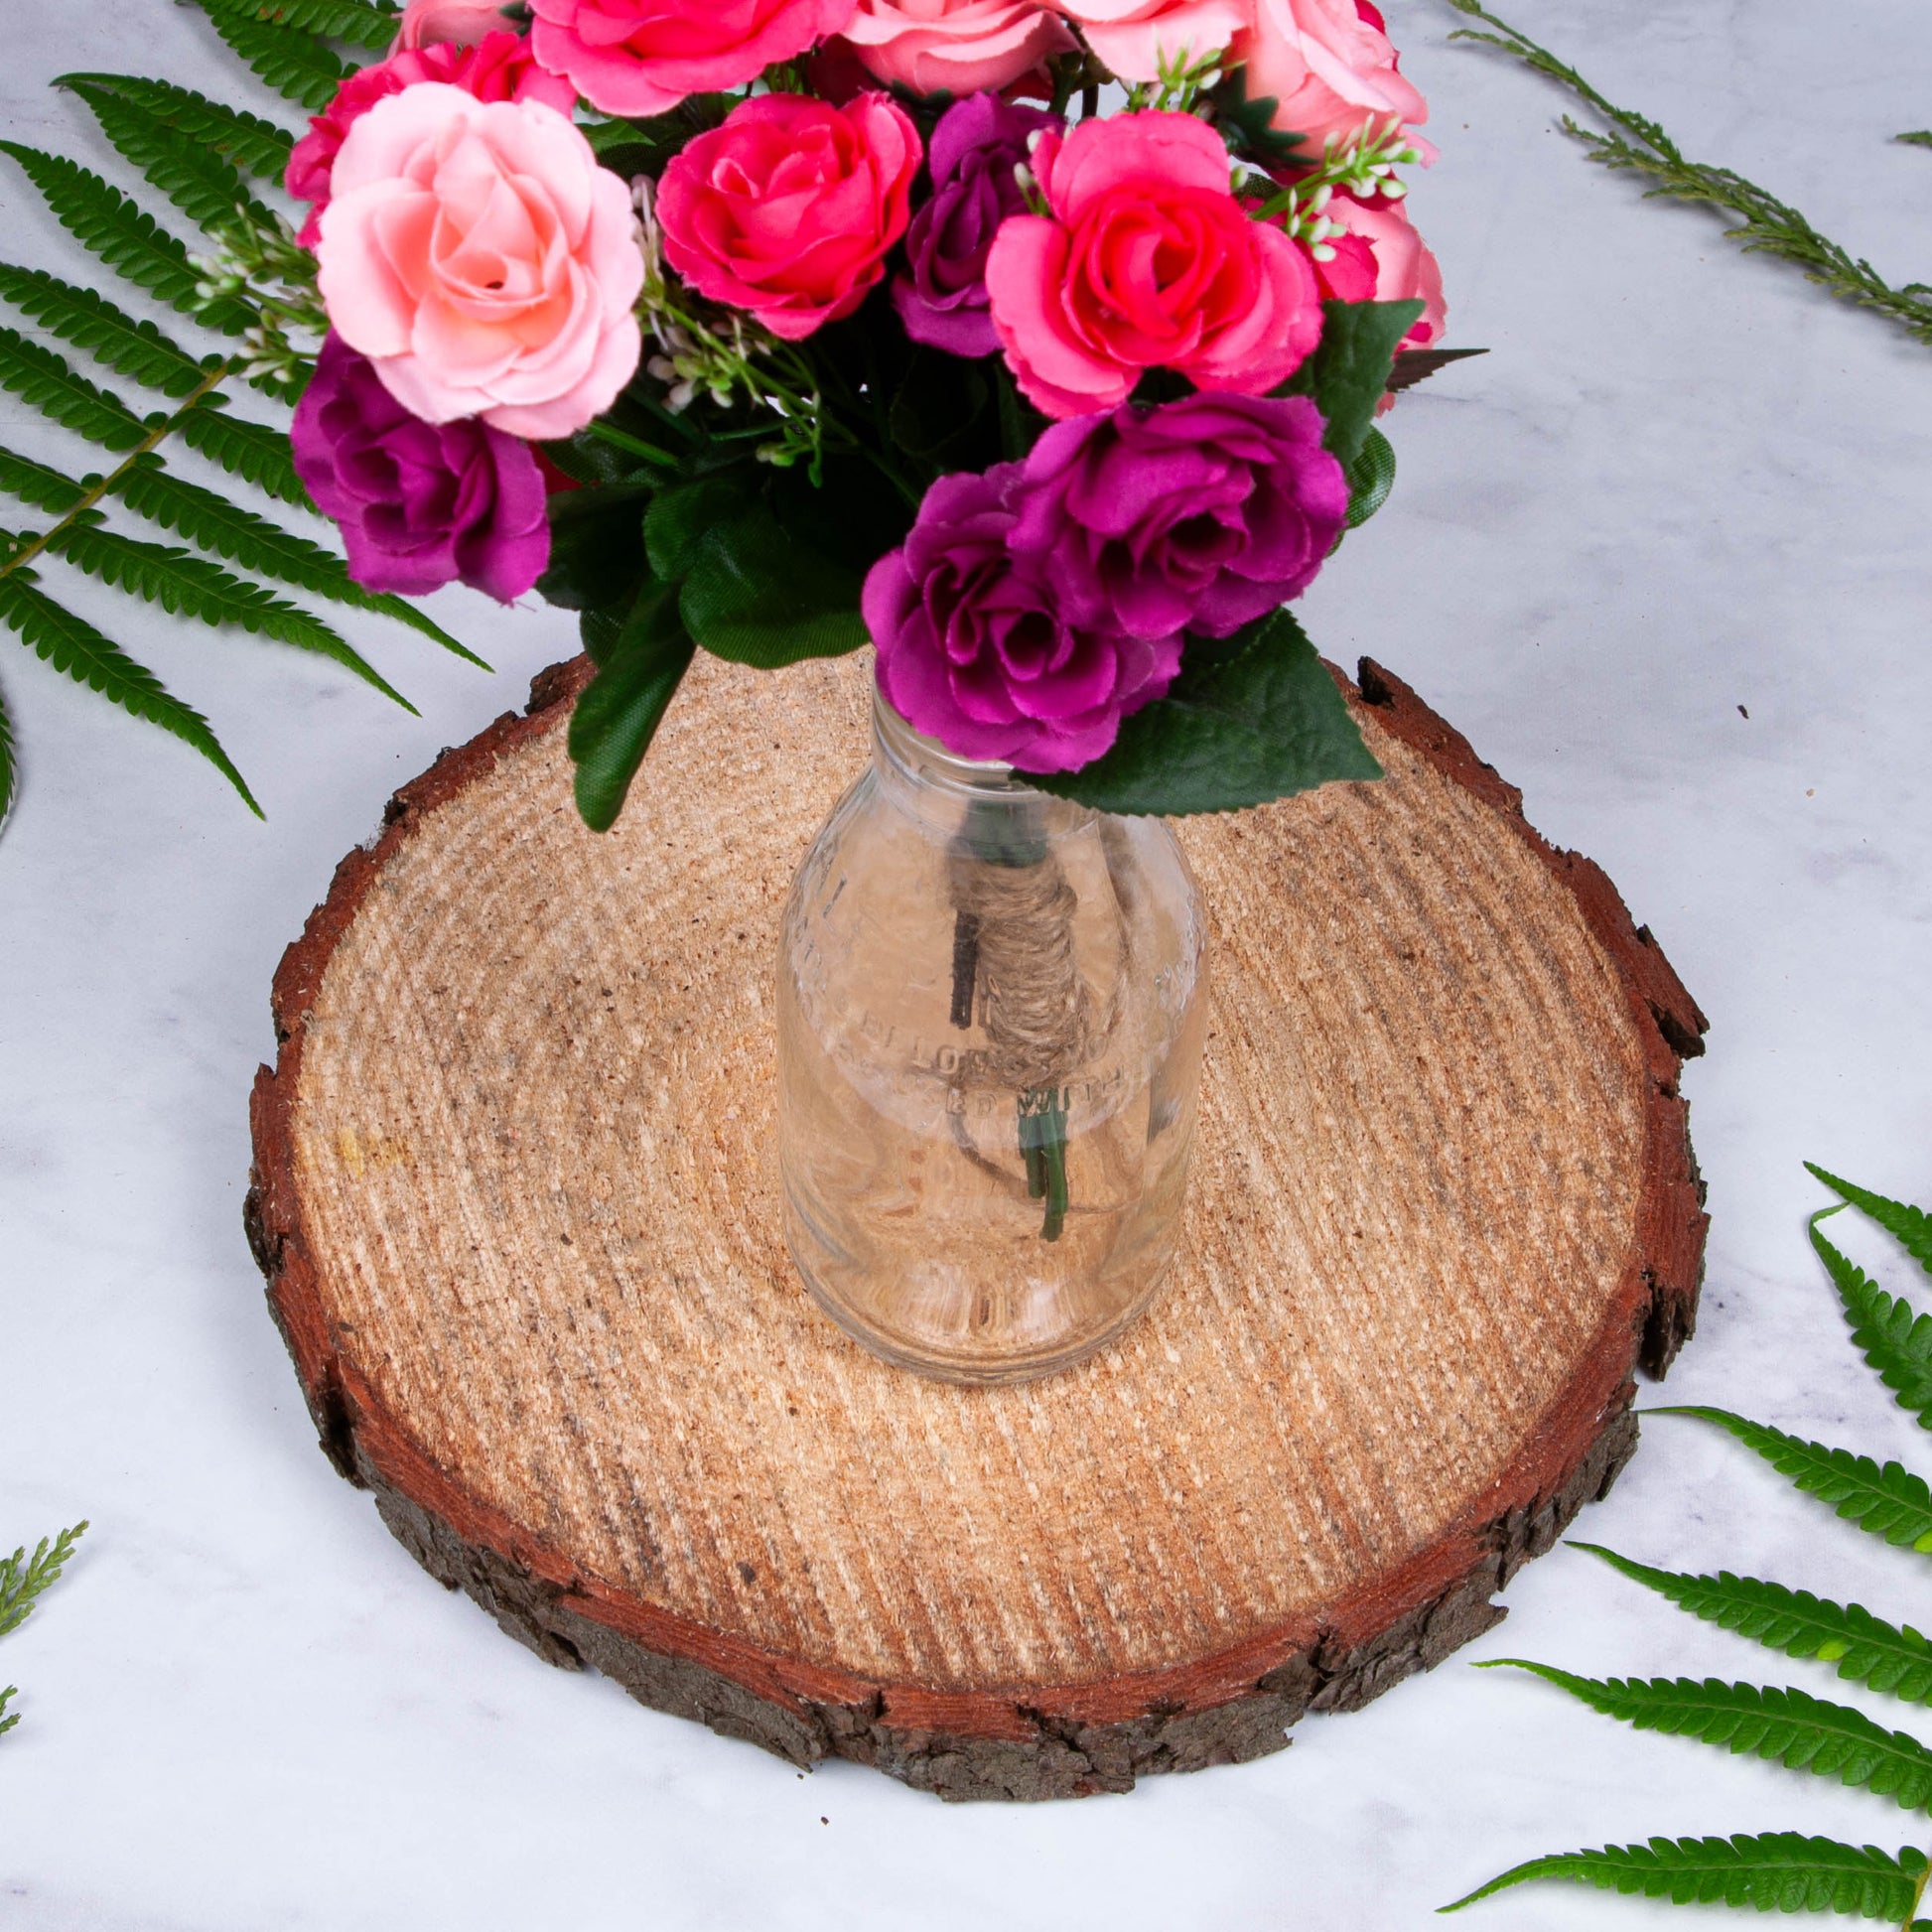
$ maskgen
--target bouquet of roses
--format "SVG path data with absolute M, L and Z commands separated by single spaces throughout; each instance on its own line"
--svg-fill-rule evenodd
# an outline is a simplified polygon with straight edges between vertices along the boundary
M 390 56 L 352 73 L 295 150 L 286 185 L 311 210 L 295 238 L 254 236 L 212 291 L 281 278 L 267 315 L 327 332 L 291 429 L 296 467 L 366 589 L 417 595 L 457 579 L 508 601 L 530 590 L 577 612 L 594 670 L 568 735 L 585 820 L 609 826 L 696 648 L 765 668 L 874 643 L 882 693 L 913 726 L 964 758 L 1005 761 L 1040 786 L 1116 811 L 1225 810 L 1374 768 L 1320 660 L 1283 608 L 1387 492 L 1394 461 L 1373 420 L 1388 392 L 1443 360 L 1441 276 L 1409 220 L 1397 168 L 1424 159 L 1424 106 L 1367 0 L 410 0 Z M 270 321 L 257 352 L 300 375 L 293 336 Z

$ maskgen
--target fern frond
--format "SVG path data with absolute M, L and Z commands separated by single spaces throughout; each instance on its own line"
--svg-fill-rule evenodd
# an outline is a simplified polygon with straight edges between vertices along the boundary
M 1843 1604 L 1774 1583 L 1722 1572 L 1716 1576 L 1675 1573 L 1643 1565 L 1600 1546 L 1574 1540 L 1571 1546 L 1594 1554 L 1622 1574 L 1665 1596 L 1694 1615 L 1794 1658 L 1808 1658 L 1835 1665 L 1841 1678 L 1910 1703 L 1932 1704 L 1932 1642 L 1912 1626 L 1893 1626 L 1856 1603 Z
M 207 394 L 180 416 L 176 432 L 189 447 L 276 500 L 320 516 L 294 469 L 288 433 L 227 413 L 227 398 L 218 391 Z
M 87 494 L 85 486 L 52 468 L 0 447 L 0 489 L 56 515 L 65 515 L 78 505 Z
M 1892 1235 L 1927 1272 L 1932 1272 L 1932 1214 L 1921 1208 L 1886 1197 L 1840 1178 L 1808 1161 L 1804 1165 L 1814 1176 Z
M 83 82 L 118 92 L 182 134 L 221 154 L 253 176 L 281 185 L 296 137 L 268 120 L 164 80 L 100 72 L 77 72 L 60 76 L 55 84 L 72 86 Z
M 160 680 L 100 632 L 47 597 L 25 570 L 17 569 L 0 579 L 0 619 L 48 663 L 141 718 L 161 726 L 202 754 L 230 781 L 252 812 L 262 817 L 261 809 L 203 716 L 168 693 Z
M 76 79 L 68 83 L 93 113 L 107 139 L 124 158 L 204 231 L 215 234 L 246 218 L 258 225 L 273 226 L 273 216 L 247 190 L 238 171 L 215 151 L 185 138 L 143 107 L 112 89 Z
M 45 272 L 0 262 L 0 297 L 63 341 L 86 350 L 107 367 L 177 400 L 189 394 L 202 382 L 205 371 L 192 356 L 172 342 L 151 322 L 130 316 L 94 291 L 71 284 Z
M 1677 1405 L 1646 1410 L 1648 1415 L 1684 1415 L 1712 1422 L 1745 1444 L 1804 1491 L 1833 1506 L 1837 1514 L 1895 1546 L 1909 1545 L 1921 1553 L 1932 1553 L 1932 1488 L 1893 1460 L 1880 1467 L 1872 1458 L 1803 1440 L 1717 1408 Z
M 1583 1881 L 1602 1889 L 1685 1903 L 1708 1902 L 1787 1912 L 1824 1911 L 1900 1923 L 1914 1911 L 1926 1866 L 1925 1855 L 1909 1847 L 1895 1854 L 1793 1833 L 1677 1839 L 1652 1837 L 1645 1846 L 1614 1846 L 1547 1857 L 1522 1863 L 1441 1910 L 1453 1911 L 1515 1884 L 1546 1877 Z
M 4 694 L 0 692 L 0 822 L 4 820 L 10 810 L 17 785 L 17 767 L 11 722 L 5 703 Z M 0 1710 L 4 1709 L 5 1698 L 0 1695 Z
M 400 10 L 389 5 L 365 4 L 363 0 L 215 0 L 215 4 L 243 14 L 385 54 L 399 30 Z
M 267 85 L 314 114 L 327 107 L 351 69 L 314 35 L 261 20 L 252 5 L 235 4 L 233 0 L 210 0 L 206 9 L 216 32 L 228 46 Z
M 209 624 L 234 623 L 253 633 L 325 655 L 341 663 L 413 714 L 415 709 L 329 625 L 310 613 L 187 550 L 140 541 L 99 525 L 91 511 L 66 525 L 45 546 L 86 574 L 174 613 L 200 619 Z
M 0 1734 L 16 1726 L 20 1720 L 20 1713 L 10 1712 L 7 1708 L 12 1698 L 18 1694 L 18 1687 L 10 1685 L 0 1689 Z
M 1849 1788 L 1866 1790 L 1911 1811 L 1932 1808 L 1932 1750 L 1905 1732 L 1889 1731 L 1854 1708 L 1813 1698 L 1800 1690 L 1686 1678 L 1594 1679 L 1519 1658 L 1483 1661 L 1477 1668 L 1516 1668 L 1548 1681 L 1596 1711 L 1642 1729 L 1684 1736 L 1837 1780 Z
M 18 162 L 61 223 L 108 266 L 178 311 L 194 313 L 210 328 L 227 335 L 242 335 L 252 326 L 253 317 L 242 304 L 228 303 L 203 310 L 195 293 L 200 279 L 183 244 L 135 203 L 97 175 L 66 158 L 1 139 L 0 150 Z
M 1817 1223 L 1822 1216 L 1813 1216 L 1809 1235 L 1837 1290 L 1857 1347 L 1901 1407 L 1912 1414 L 1921 1427 L 1932 1431 L 1932 1315 L 1918 1313 L 1903 1298 L 1895 1298 L 1881 1289 L 1823 1235 Z M 1832 1207 L 1821 1212 L 1824 1216 L 1843 1210 Z
M 117 453 L 129 452 L 146 440 L 149 431 L 119 399 L 78 375 L 62 356 L 9 328 L 0 326 L 0 384 L 40 411 L 47 417 Z
M 0 1637 L 10 1633 L 25 1621 L 39 1595 L 59 1580 L 78 1538 L 89 1526 L 84 1519 L 52 1539 L 42 1538 L 30 1559 L 23 1545 L 10 1558 L 0 1561 Z
M 395 618 L 476 663 L 480 661 L 407 601 L 364 591 L 349 578 L 345 561 L 331 551 L 229 502 L 215 493 L 169 474 L 157 459 L 142 458 L 129 467 L 115 490 L 128 506 L 151 521 L 250 570 L 350 606 Z

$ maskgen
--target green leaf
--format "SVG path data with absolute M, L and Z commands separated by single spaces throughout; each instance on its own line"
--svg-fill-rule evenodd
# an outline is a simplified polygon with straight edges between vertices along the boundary
M 310 613 L 187 551 L 133 539 L 84 518 L 69 523 L 46 545 L 50 553 L 61 555 L 86 574 L 176 614 L 197 618 L 209 624 L 234 623 L 246 630 L 333 658 L 413 714 L 416 710 L 329 625 Z
M 80 483 L 46 466 L 0 447 L 0 488 L 55 515 L 65 515 L 81 501 L 87 492 Z
M 0 694 L 0 822 L 4 820 L 11 808 L 17 787 L 18 776 L 11 723 L 4 700 L 4 694 Z M 0 1708 L 4 1708 L 4 1698 L 0 1696 Z
M 557 607 L 581 611 L 628 608 L 646 571 L 642 521 L 654 484 L 644 480 L 555 494 L 548 501 L 552 546 L 548 566 L 536 587 L 540 595 Z
M 1372 426 L 1376 407 L 1387 390 L 1398 345 L 1421 315 L 1425 304 L 1414 300 L 1388 303 L 1323 301 L 1323 332 L 1315 349 L 1276 394 L 1309 394 L 1328 424 L 1323 445 L 1347 467 L 1355 462 Z
M 275 499 L 320 515 L 294 469 L 288 433 L 227 413 L 227 396 L 211 391 L 179 418 L 176 432 L 189 447 Z
M 1932 148 L 1932 130 L 1916 130 L 1897 134 L 1893 138 L 1896 143 Z
M 253 6 L 231 4 L 229 0 L 211 0 L 207 9 L 216 32 L 236 55 L 269 86 L 313 114 L 327 107 L 352 69 L 314 35 L 256 18 Z
M 213 0 L 213 6 L 238 15 L 303 30 L 384 55 L 394 40 L 400 25 L 400 10 L 391 6 L 364 4 L 362 0 Z
M 1840 1178 L 1808 1161 L 1804 1165 L 1814 1176 L 1892 1235 L 1907 1253 L 1927 1271 L 1932 1274 L 1932 1215 L 1922 1208 L 1896 1201 Z
M 86 350 L 111 369 L 177 400 L 188 395 L 207 377 L 201 365 L 148 321 L 131 317 L 93 290 L 70 284 L 43 271 L 0 263 L 0 296 L 63 341 Z
M 260 225 L 273 225 L 267 209 L 248 193 L 237 170 L 213 150 L 188 138 L 116 90 L 73 78 L 68 84 L 87 104 L 113 147 L 197 225 L 211 234 L 232 226 L 246 214 Z
M 48 598 L 19 568 L 0 580 L 0 619 L 47 662 L 140 718 L 161 726 L 194 748 L 218 768 L 259 818 L 263 813 L 203 716 L 169 695 L 158 679 L 97 630 Z
M 251 175 L 281 185 L 296 137 L 268 120 L 161 79 L 101 72 L 78 72 L 60 76 L 55 85 L 71 85 L 82 82 L 114 90 L 184 135 L 228 158 Z
M 1879 1467 L 1872 1458 L 1797 1438 L 1720 1409 L 1698 1406 L 1668 1406 L 1645 1410 L 1646 1415 L 1684 1415 L 1711 1422 L 1742 1442 L 1794 1482 L 1795 1486 L 1833 1506 L 1837 1514 L 1895 1546 L 1909 1545 L 1922 1554 L 1932 1553 L 1932 1492 L 1923 1480 L 1892 1460 Z
M 23 1545 L 11 1557 L 0 1562 L 0 1637 L 9 1634 L 26 1620 L 39 1596 L 59 1579 L 73 1550 L 74 1544 L 89 1526 L 84 1519 L 52 1539 L 42 1538 L 30 1559 Z
M 1336 779 L 1372 779 L 1382 775 L 1333 681 L 1294 618 L 1284 609 L 1254 622 L 1225 641 L 1188 639 L 1179 675 L 1166 696 L 1125 718 L 1113 749 L 1077 771 L 1027 776 L 1035 787 L 1114 813 L 1173 815 L 1242 809 Z
M 1573 1541 L 1572 1547 L 1587 1551 L 1695 1615 L 1793 1658 L 1808 1658 L 1835 1665 L 1841 1678 L 1911 1703 L 1932 1704 L 1932 1643 L 1913 1627 L 1888 1624 L 1856 1603 L 1845 1605 L 1769 1582 L 1725 1573 L 1696 1576 L 1651 1568 L 1593 1544 Z
M 1352 529 L 1367 521 L 1384 505 L 1393 487 L 1397 467 L 1394 449 L 1379 429 L 1371 427 L 1358 454 L 1344 471 L 1350 493 L 1345 527 Z
M 1686 1903 L 1707 1902 L 1788 1912 L 1822 1911 L 1901 1922 L 1915 1909 L 1926 1864 L 1925 1855 L 1909 1847 L 1894 1854 L 1792 1833 L 1676 1839 L 1653 1837 L 1646 1846 L 1614 1846 L 1546 1857 L 1522 1863 L 1441 1910 L 1452 1912 L 1510 1886 L 1539 1878 L 1561 1878 L 1589 1883 L 1600 1889 Z
M 148 430 L 117 397 L 81 377 L 58 353 L 5 327 L 0 327 L 0 384 L 53 420 L 115 452 L 129 452 L 147 439 Z
M 1809 1236 L 1837 1289 L 1856 1344 L 1886 1387 L 1893 1391 L 1898 1405 L 1913 1414 L 1921 1427 L 1932 1431 L 1932 1315 L 1918 1314 L 1903 1298 L 1894 1298 L 1881 1289 L 1824 1236 L 1818 1225 L 1819 1218 L 1843 1210 L 1831 1207 L 1812 1217 Z
M 896 448 L 917 461 L 949 468 L 958 466 L 947 459 L 977 434 L 993 394 L 985 372 L 973 362 L 921 345 L 914 345 L 905 374 L 893 398 L 889 418 L 891 439 Z
M 616 633 L 586 618 L 583 633 L 599 669 L 576 703 L 568 730 L 568 751 L 575 764 L 575 794 L 582 819 L 592 830 L 607 831 L 617 820 L 636 771 L 695 650 L 680 619 L 676 586 L 652 583 L 645 585 L 627 619 Z
M 1932 1751 L 1905 1732 L 1887 1730 L 1854 1708 L 1816 1699 L 1799 1690 L 1684 1678 L 1592 1679 L 1523 1659 L 1486 1660 L 1476 1668 L 1518 1668 L 1552 1683 L 1594 1710 L 1643 1729 L 1685 1736 L 1839 1781 L 1848 1788 L 1867 1790 L 1910 1810 L 1932 1809 Z
M 707 530 L 746 512 L 754 500 L 755 484 L 740 472 L 729 472 L 660 490 L 650 501 L 643 520 L 644 547 L 650 571 L 660 583 L 674 583 L 682 579 L 691 567 Z
M 187 248 L 134 202 L 99 177 L 68 159 L 1 139 L 0 148 L 21 166 L 61 223 L 108 266 L 178 311 L 197 313 L 201 321 L 221 333 L 240 336 L 254 321 L 246 307 L 232 302 L 203 312 L 196 292 L 200 277 L 190 263 Z
M 691 562 L 679 602 L 684 625 L 696 641 L 718 656 L 767 669 L 813 657 L 837 655 L 861 647 L 869 638 L 858 608 L 862 577 L 792 537 L 766 506 L 759 505 L 707 531 Z
M 1280 101 L 1271 95 L 1250 99 L 1247 93 L 1247 68 L 1237 64 L 1207 97 L 1213 108 L 1213 123 L 1233 155 L 1252 159 L 1266 166 L 1286 162 L 1293 167 L 1292 149 L 1307 143 L 1307 135 L 1282 130 L 1274 124 Z

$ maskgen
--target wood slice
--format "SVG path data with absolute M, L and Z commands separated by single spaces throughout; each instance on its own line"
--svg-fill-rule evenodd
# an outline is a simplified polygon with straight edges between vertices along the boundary
M 372 847 L 351 853 L 274 982 L 280 1063 L 257 1078 L 249 1229 L 326 1449 L 424 1565 L 551 1661 L 606 1670 L 639 1698 L 804 1762 L 839 1753 L 953 1798 L 1074 1796 L 1276 1749 L 1305 1709 L 1352 1709 L 1496 1621 L 1492 1592 L 1611 1480 L 1634 1447 L 1632 1367 L 1662 1370 L 1693 1321 L 1706 1223 L 1676 1076 L 1706 1022 L 1600 870 L 1540 840 L 1509 787 L 1404 686 L 1368 662 L 1350 696 L 1388 776 L 1179 828 L 1212 916 L 1214 1002 L 1183 1259 L 1153 1312 L 1096 1359 L 1038 1383 L 979 1390 L 920 1380 L 863 1353 L 815 1310 L 785 1257 L 773 1191 L 772 980 L 780 903 L 810 836 L 867 757 L 868 661 L 754 673 L 699 655 L 615 833 L 592 836 L 574 815 L 563 727 L 582 661 L 538 678 L 529 717 L 508 716 L 398 794 Z

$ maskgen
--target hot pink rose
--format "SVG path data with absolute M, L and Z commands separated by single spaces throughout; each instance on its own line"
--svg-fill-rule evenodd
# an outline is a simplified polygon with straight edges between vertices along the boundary
M 855 0 L 530 0 L 536 19 L 531 35 L 538 60 L 569 78 L 583 96 L 601 110 L 616 115 L 650 116 L 667 112 L 689 94 L 735 88 L 755 79 L 770 64 L 795 58 L 821 39 L 844 29 Z
M 400 31 L 392 52 L 446 43 L 465 48 L 479 43 L 491 34 L 508 28 L 501 0 L 406 0 Z
M 425 82 L 379 102 L 352 125 L 334 166 L 334 199 L 323 216 L 317 253 L 321 294 L 335 330 L 373 363 L 384 386 L 412 413 L 435 424 L 473 416 L 513 435 L 542 441 L 565 437 L 609 407 L 636 366 L 642 345 L 632 307 L 642 287 L 643 263 L 628 188 L 598 165 L 586 139 L 559 111 L 536 100 L 484 103 L 453 86 Z
M 1057 16 L 1027 0 L 862 0 L 841 32 L 872 75 L 889 84 L 899 84 L 920 95 L 948 91 L 957 96 L 1001 89 L 1036 69 L 1048 56 L 1072 49 L 1074 39 Z
M 318 236 L 320 216 L 329 202 L 334 163 L 350 126 L 377 101 L 425 80 L 444 81 L 484 100 L 539 99 L 568 114 L 575 108 L 575 92 L 567 81 L 537 67 L 521 37 L 502 31 L 492 33 L 475 47 L 437 44 L 397 53 L 346 77 L 326 112 L 311 119 L 310 132 L 294 145 L 284 184 L 292 198 L 314 204 L 298 240 L 312 249 Z
M 1263 394 L 1286 378 L 1316 345 L 1321 327 L 1318 291 L 1308 258 L 1279 228 L 1251 219 L 1231 194 L 1228 154 L 1218 134 L 1190 114 L 1148 112 L 1080 122 L 1062 143 L 1046 135 L 1035 150 L 1035 167 L 1052 209 L 1051 217 L 1013 215 L 1002 224 L 988 259 L 986 279 L 995 329 L 1022 389 L 1043 412 L 1061 418 L 1112 407 L 1125 400 L 1145 368 L 1174 367 L 1201 389 Z
M 1232 52 L 1247 63 L 1247 91 L 1250 97 L 1275 97 L 1277 127 L 1307 136 L 1307 152 L 1316 156 L 1330 139 L 1343 144 L 1371 126 L 1417 125 L 1428 119 L 1424 96 L 1397 71 L 1397 55 L 1373 8 L 1359 9 L 1355 0 L 1254 0 L 1254 25 L 1235 39 Z
M 1078 22 L 1095 55 L 1122 80 L 1154 82 L 1158 78 L 1161 54 L 1173 60 L 1185 52 L 1191 60 L 1227 48 L 1252 17 L 1252 0 L 1053 0 L 1059 12 Z
M 906 114 L 882 93 L 863 93 L 841 108 L 804 95 L 770 94 L 746 99 L 715 129 L 694 138 L 664 169 L 655 202 L 669 261 L 703 296 L 752 313 L 771 334 L 794 341 L 853 311 L 884 275 L 884 256 L 908 226 L 910 190 L 921 161 L 920 139 Z
M 1337 195 L 1323 211 L 1344 232 L 1333 239 L 1337 246 L 1352 240 L 1367 243 L 1372 252 L 1373 283 L 1365 299 L 1386 302 L 1420 299 L 1425 303 L 1424 313 L 1404 339 L 1402 347 L 1421 347 L 1441 341 L 1446 325 L 1446 303 L 1441 267 L 1407 214 L 1407 199 L 1362 201 Z

